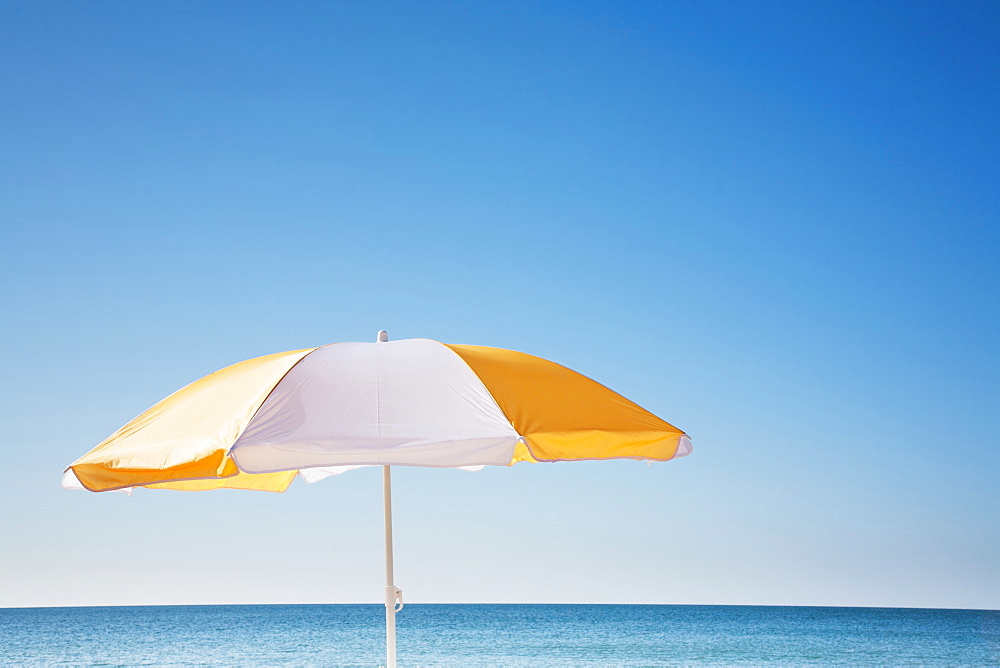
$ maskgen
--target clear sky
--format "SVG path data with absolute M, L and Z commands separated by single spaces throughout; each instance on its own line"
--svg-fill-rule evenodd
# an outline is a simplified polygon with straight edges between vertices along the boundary
M 691 434 L 695 449 L 689 458 L 649 467 L 633 462 L 527 465 L 476 472 L 399 469 L 395 477 L 397 580 L 410 602 L 619 602 L 1000 608 L 1000 4 L 993 2 L 272 2 L 7 2 L 0 3 L 0 230 L 2 373 L 0 392 L 0 606 L 276 602 L 379 602 L 382 596 L 381 489 L 377 470 L 358 471 L 309 486 L 299 481 L 284 495 L 248 492 L 92 494 L 59 489 L 63 468 L 141 411 L 189 381 L 244 358 L 338 341 L 372 341 L 376 333 L 511 348 L 546 357 L 598 379 Z

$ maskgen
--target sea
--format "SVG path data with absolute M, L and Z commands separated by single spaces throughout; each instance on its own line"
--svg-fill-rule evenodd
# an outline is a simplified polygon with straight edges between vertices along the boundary
M 925 609 L 652 605 L 610 605 L 408 604 L 397 617 L 399 666 L 786 666 L 809 665 L 884 666 L 1000 666 L 1000 611 Z M 33 608 L 0 609 L 0 665 L 148 666 L 205 665 L 244 666 L 377 666 L 385 664 L 384 607 L 380 605 L 215 605 L 189 606 Z

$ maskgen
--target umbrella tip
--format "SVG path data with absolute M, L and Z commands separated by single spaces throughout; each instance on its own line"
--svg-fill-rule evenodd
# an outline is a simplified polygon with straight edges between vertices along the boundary
M 388 333 L 384 330 L 380 330 L 377 335 L 377 342 L 388 342 Z

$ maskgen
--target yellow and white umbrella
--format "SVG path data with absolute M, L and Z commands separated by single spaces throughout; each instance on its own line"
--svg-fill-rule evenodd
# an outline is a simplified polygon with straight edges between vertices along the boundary
M 690 454 L 691 444 L 685 433 L 600 384 L 561 365 L 523 353 L 488 347 L 444 344 L 422 338 L 389 342 L 384 331 L 375 343 L 341 343 L 259 357 L 229 366 L 182 388 L 132 420 L 66 469 L 62 486 L 99 492 L 139 487 L 184 490 L 234 488 L 283 492 L 297 474 L 310 482 L 360 466 L 383 466 L 385 504 L 387 654 L 389 667 L 395 665 L 395 614 L 403 605 L 392 575 L 390 466 L 455 467 L 509 466 L 518 462 L 619 459 L 664 461 Z

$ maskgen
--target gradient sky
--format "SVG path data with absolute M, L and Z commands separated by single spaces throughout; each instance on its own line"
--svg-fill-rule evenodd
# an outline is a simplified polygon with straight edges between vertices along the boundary
M 618 602 L 999 608 L 1000 594 L 1000 5 L 995 2 L 602 2 L 96 3 L 6 1 L 0 5 L 0 226 L 2 373 L 0 392 L 0 606 L 381 601 L 381 491 L 378 470 L 358 471 L 280 495 L 250 492 L 95 494 L 60 490 L 61 470 L 129 419 L 184 384 L 243 358 L 338 341 L 372 341 L 376 333 L 518 349 L 565 364 L 605 383 L 691 434 L 696 451 L 686 459 L 649 467 L 633 462 L 524 465 L 475 473 L 399 468 L 394 478 L 397 580 L 409 602 Z

